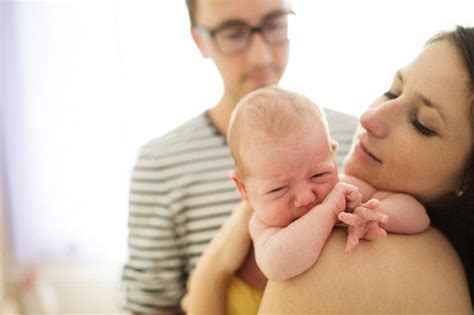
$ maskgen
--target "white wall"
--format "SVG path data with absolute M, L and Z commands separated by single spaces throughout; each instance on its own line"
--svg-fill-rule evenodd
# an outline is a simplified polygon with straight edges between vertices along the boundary
M 332 107 L 339 110 L 359 115 L 377 97 L 382 94 L 390 87 L 395 71 L 411 60 L 429 37 L 439 30 L 449 29 L 458 24 L 474 26 L 474 0 L 408 0 L 386 1 L 360 0 L 356 1 L 344 0 L 318 1 L 298 0 L 294 2 L 297 15 L 297 30 L 294 42 L 292 60 L 283 84 L 309 95 L 321 105 Z
M 222 92 L 218 74 L 211 62 L 202 59 L 190 38 L 184 0 L 115 0 L 11 1 L 0 0 L 2 13 L 0 23 L 2 57 L 1 100 L 3 116 L 4 162 L 9 226 L 16 256 L 22 263 L 72 261 L 113 266 L 103 275 L 109 282 L 111 273 L 118 283 L 120 266 L 126 257 L 126 231 L 128 183 L 131 170 L 139 145 L 183 122 L 215 103 Z M 281 85 L 307 94 L 322 105 L 358 115 L 375 98 L 388 88 L 394 72 L 412 57 L 428 37 L 438 30 L 461 24 L 474 25 L 474 2 L 469 0 L 433 1 L 423 0 L 375 1 L 367 0 L 355 1 L 343 0 L 321 1 L 295 0 L 294 6 L 297 16 L 289 69 Z

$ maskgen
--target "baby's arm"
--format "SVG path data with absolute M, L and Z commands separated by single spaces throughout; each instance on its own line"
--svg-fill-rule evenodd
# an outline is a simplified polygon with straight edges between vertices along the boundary
M 371 197 L 380 200 L 380 205 L 381 211 L 389 216 L 389 221 L 380 226 L 389 232 L 408 234 L 413 234 L 422 232 L 428 228 L 430 223 L 430 220 L 423 205 L 413 197 L 407 194 L 386 192 L 384 191 L 378 191 Z
M 385 231 L 397 233 L 412 234 L 424 231 L 429 225 L 430 221 L 424 207 L 413 197 L 407 194 L 378 191 L 372 186 L 364 181 L 349 175 L 343 175 L 340 180 L 354 185 L 358 187 L 363 195 L 364 204 L 356 208 L 352 214 L 348 213 L 339 213 L 339 219 L 350 226 L 348 229 L 349 233 L 346 247 L 346 251 L 352 251 L 356 246 L 360 239 L 374 239 L 386 235 Z M 389 216 L 384 218 L 382 215 Z
M 395 193 L 384 191 L 377 191 L 374 187 L 362 180 L 349 175 L 344 175 L 341 180 L 356 186 L 359 188 L 363 196 L 363 203 L 370 199 L 378 199 L 380 202 L 379 208 L 382 213 L 388 215 L 388 221 L 381 224 L 382 228 L 389 232 L 409 234 L 419 233 L 427 229 L 430 223 L 430 220 L 423 205 L 410 195 L 401 193 Z M 363 214 L 372 214 L 367 209 L 363 209 Z
M 304 272 L 315 263 L 323 247 L 337 220 L 337 215 L 349 206 L 360 203 L 361 197 L 357 187 L 339 182 L 322 203 L 316 206 L 304 215 L 283 228 L 266 226 L 254 213 L 250 221 L 249 229 L 254 244 L 257 264 L 269 280 L 282 281 L 291 278 Z

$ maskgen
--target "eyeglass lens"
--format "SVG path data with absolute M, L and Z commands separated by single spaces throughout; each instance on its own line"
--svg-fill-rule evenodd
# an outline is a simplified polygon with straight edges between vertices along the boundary
M 244 23 L 240 23 L 238 24 L 228 25 L 216 31 L 214 37 L 217 45 L 222 52 L 231 54 L 240 52 L 246 49 L 249 45 L 252 32 L 252 28 L 248 25 Z M 268 18 L 257 30 L 261 31 L 263 37 L 266 42 L 271 45 L 275 45 L 282 44 L 288 41 L 288 14 L 281 14 Z

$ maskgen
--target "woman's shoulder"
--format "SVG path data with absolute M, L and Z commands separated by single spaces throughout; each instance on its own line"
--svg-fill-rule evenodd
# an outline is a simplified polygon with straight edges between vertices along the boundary
M 305 273 L 288 281 L 268 283 L 261 306 L 260 314 L 287 313 L 418 313 L 472 313 L 467 283 L 462 265 L 455 251 L 443 235 L 435 229 L 431 228 L 425 232 L 414 236 L 389 234 L 386 239 L 369 242 L 363 240 L 351 254 L 343 253 L 347 235 L 344 229 L 336 229 L 330 236 L 320 257 L 315 265 Z

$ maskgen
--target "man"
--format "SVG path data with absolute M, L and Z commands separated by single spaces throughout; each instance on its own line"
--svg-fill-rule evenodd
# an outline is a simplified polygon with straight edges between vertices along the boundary
M 243 96 L 257 88 L 277 84 L 285 71 L 289 55 L 288 21 L 293 14 L 289 2 L 281 0 L 187 0 L 191 24 L 192 37 L 204 57 L 212 59 L 219 71 L 224 85 L 224 92 L 217 105 L 161 138 L 150 142 L 142 148 L 132 177 L 130 200 L 129 233 L 129 260 L 125 266 L 123 277 L 127 288 L 126 309 L 133 312 L 147 314 L 174 314 L 180 311 L 179 302 L 185 291 L 186 280 L 206 246 L 240 201 L 239 196 L 228 176 L 234 165 L 225 141 L 225 135 L 233 108 Z M 341 143 L 339 156 L 347 152 L 356 122 L 354 118 L 327 110 L 327 114 L 333 137 Z

